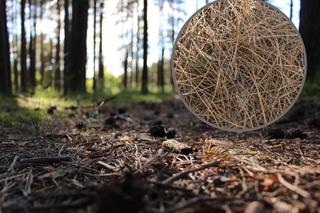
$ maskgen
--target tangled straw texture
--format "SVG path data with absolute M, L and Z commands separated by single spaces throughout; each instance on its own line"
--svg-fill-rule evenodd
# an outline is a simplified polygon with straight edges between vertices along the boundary
M 258 128 L 267 125 L 280 117 L 294 104 L 304 83 L 306 69 L 304 45 L 296 29 L 291 23 L 286 16 L 271 6 L 259 0 L 220 0 L 197 12 L 185 25 L 178 36 L 173 54 L 172 65 L 176 87 L 187 105 L 197 116 L 219 128 L 233 130 L 245 130 Z

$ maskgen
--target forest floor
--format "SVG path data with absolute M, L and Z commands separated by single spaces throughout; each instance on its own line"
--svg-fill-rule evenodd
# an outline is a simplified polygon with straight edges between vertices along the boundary
M 54 107 L 44 108 L 34 107 L 35 113 L 48 113 L 49 119 L 40 120 L 34 119 L 19 126 L 11 124 L 0 123 L 0 212 L 161 212 L 244 212 L 248 213 L 265 212 L 320 212 L 320 102 L 310 101 L 299 102 L 285 118 L 262 130 L 240 134 L 224 132 L 210 127 L 197 120 L 184 106 L 177 97 L 160 102 L 141 102 L 119 107 L 110 100 L 103 103 L 58 105 Z M 0 109 L 9 111 L 13 116 L 24 110 L 13 106 Z

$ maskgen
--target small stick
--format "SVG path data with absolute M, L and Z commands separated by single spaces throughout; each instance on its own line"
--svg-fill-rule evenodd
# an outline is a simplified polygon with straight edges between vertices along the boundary
M 25 158 L 20 160 L 19 163 L 24 164 L 45 164 L 58 163 L 64 161 L 70 161 L 72 160 L 71 157 L 65 156 L 63 157 L 41 157 L 29 158 Z
M 197 168 L 188 169 L 179 173 L 176 174 L 171 177 L 167 178 L 166 180 L 162 181 L 163 184 L 167 184 L 181 178 L 186 176 L 190 173 L 192 173 L 206 169 L 212 167 L 219 165 L 220 162 L 216 161 L 214 161 L 207 164 L 204 164 Z
M 307 198 L 310 197 L 310 193 L 294 185 L 293 185 L 285 180 L 281 175 L 282 174 L 277 174 L 278 179 L 281 184 L 290 190 L 294 192 L 295 192 L 303 197 Z
M 230 198 L 224 197 L 217 198 L 205 197 L 195 197 L 185 202 L 180 203 L 173 207 L 169 209 L 162 211 L 165 213 L 170 213 L 179 212 L 183 209 L 187 208 L 196 204 L 199 203 L 208 201 L 213 202 L 217 201 L 221 201 L 225 202 L 230 200 Z

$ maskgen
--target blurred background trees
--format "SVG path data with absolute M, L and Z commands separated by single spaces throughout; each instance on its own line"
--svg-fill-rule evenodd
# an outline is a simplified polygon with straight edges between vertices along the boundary
M 173 90 L 169 63 L 174 42 L 180 29 L 189 16 L 202 6 L 213 1 L 203 0 L 186 1 L 182 0 L 121 0 L 117 1 L 101 0 L 2 0 L 0 6 L 0 93 L 6 95 L 22 93 L 33 93 L 38 89 L 51 89 L 65 95 L 76 93 L 108 93 L 115 87 L 119 90 L 135 90 L 144 94 L 156 90 L 162 93 Z M 290 19 L 294 19 L 296 12 L 295 8 L 301 4 L 299 29 L 305 43 L 308 56 L 308 80 L 316 82 L 320 68 L 320 17 L 317 13 L 320 8 L 320 2 L 316 0 L 286 0 L 283 7 Z M 110 35 L 116 32 L 119 36 L 112 40 Z M 270 0 L 270 4 L 276 2 Z M 118 56 L 115 60 L 112 56 Z

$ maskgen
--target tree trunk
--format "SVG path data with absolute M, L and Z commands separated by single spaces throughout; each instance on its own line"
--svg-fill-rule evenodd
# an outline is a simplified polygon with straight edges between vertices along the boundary
M 161 89 L 161 92 L 164 93 L 164 88 L 165 84 L 164 79 L 164 52 L 165 50 L 164 45 L 161 50 L 161 57 L 160 64 L 159 68 L 160 66 L 159 79 L 159 85 Z
M 61 1 L 57 0 L 57 33 L 56 37 L 57 41 L 56 45 L 55 66 L 55 89 L 59 91 L 61 90 L 61 78 L 60 61 L 60 38 L 61 20 L 60 16 L 61 8 L 60 2 Z
M 0 3 L 0 93 L 6 95 L 11 95 L 12 93 L 11 77 L 10 68 L 10 61 L 9 42 L 7 26 L 6 4 L 6 0 L 2 0 Z
M 36 3 L 31 0 L 29 0 L 29 4 L 30 22 L 32 23 L 32 27 L 30 29 L 30 42 L 29 46 L 30 64 L 29 70 L 30 76 L 30 83 L 31 89 L 34 89 L 36 85 L 36 78 L 35 74 L 36 70 L 36 17 L 36 4 L 32 9 L 32 3 Z M 32 13 L 33 11 L 33 15 L 32 17 Z
M 44 35 L 41 29 L 40 38 L 40 73 L 41 79 L 40 81 L 42 86 L 44 86 L 44 82 L 45 68 L 45 62 L 44 39 Z M 42 22 L 43 16 L 43 1 L 39 1 L 40 3 L 40 19 Z
M 290 0 L 290 20 L 292 20 L 293 16 L 293 0 Z
M 128 80 L 128 54 L 129 56 L 128 51 L 128 49 L 127 49 L 125 54 L 124 65 L 124 71 L 123 82 L 123 86 L 126 91 L 128 84 L 127 86 Z
M 48 85 L 45 87 L 49 87 L 53 86 L 53 42 L 51 39 L 49 42 L 49 49 L 47 65 L 49 65 L 48 68 L 49 66 L 48 79 Z
M 132 16 L 131 36 L 130 49 L 130 58 L 131 56 L 130 65 L 130 86 L 131 90 L 133 86 L 133 77 L 134 69 L 134 65 L 133 61 L 134 63 L 133 57 L 134 59 L 134 19 Z
M 18 59 L 16 58 L 16 54 L 15 57 L 13 64 L 14 80 L 14 84 L 15 92 L 18 92 L 19 90 L 19 79 L 18 64 Z
M 144 24 L 143 31 L 143 63 L 142 78 L 141 93 L 143 94 L 147 94 L 148 92 L 148 0 L 144 0 L 143 15 L 143 20 Z
M 64 3 L 64 16 L 65 14 L 64 21 L 64 85 L 64 94 L 66 95 L 68 92 L 69 79 L 68 78 L 67 79 L 70 68 L 70 29 L 69 10 L 69 0 L 65 0 Z
M 21 90 L 22 92 L 26 92 L 28 87 L 28 82 L 29 78 L 27 70 L 27 61 L 26 59 L 27 55 L 26 40 L 25 21 L 25 10 L 26 0 L 21 0 L 21 41 L 21 53 L 20 57 L 21 69 L 21 79 L 20 77 L 21 83 Z
M 140 53 L 139 55 L 140 51 L 140 18 L 138 13 L 137 22 L 137 38 L 135 58 L 135 80 L 136 86 L 137 88 L 139 84 L 140 74 L 140 69 L 139 65 Z M 137 5 L 137 10 L 139 7 L 139 5 Z
M 94 6 L 93 4 L 94 14 L 93 13 L 94 19 L 93 22 L 94 20 L 93 31 L 93 90 L 96 91 L 96 24 L 97 8 L 97 0 L 94 0 L 93 2 Z
M 72 25 L 71 40 L 70 71 L 70 91 L 74 92 L 78 92 L 85 93 L 86 91 L 86 70 L 87 48 L 86 42 L 87 38 L 88 11 L 89 4 L 89 0 L 72 0 L 72 6 L 73 10 L 72 15 Z
M 104 86 L 104 71 L 103 54 L 102 48 L 103 42 L 103 17 L 104 11 L 103 13 L 104 7 L 104 0 L 102 0 L 100 6 L 100 21 L 99 25 L 100 29 L 99 36 L 99 71 L 98 75 L 99 83 L 99 89 L 102 90 L 103 90 Z
M 320 9 L 320 0 L 301 0 L 300 21 L 300 32 L 305 44 L 307 54 L 308 58 L 308 80 L 315 81 L 317 76 L 319 78 L 320 66 L 320 27 L 320 17 L 319 13 Z

